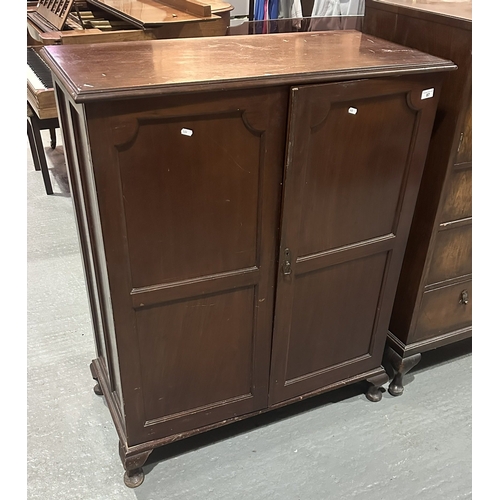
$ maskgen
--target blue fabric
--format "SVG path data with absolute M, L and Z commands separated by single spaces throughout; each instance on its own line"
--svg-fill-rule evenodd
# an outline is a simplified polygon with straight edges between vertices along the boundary
M 254 7 L 254 20 L 256 21 L 263 20 L 264 18 L 264 4 L 266 0 L 255 0 Z
M 279 0 L 255 0 L 254 7 L 254 21 L 264 20 L 264 6 L 266 1 L 268 1 L 268 19 L 278 19 L 279 13 Z
M 279 13 L 279 1 L 281 0 L 269 0 L 268 13 L 269 11 L 269 19 L 278 19 Z

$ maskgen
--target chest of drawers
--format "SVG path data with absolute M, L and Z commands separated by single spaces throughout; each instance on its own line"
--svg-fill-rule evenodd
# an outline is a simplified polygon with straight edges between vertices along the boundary
M 403 376 L 419 362 L 422 352 L 470 337 L 472 333 L 472 2 L 468 0 L 447 1 L 411 0 L 367 0 L 363 31 L 437 56 L 454 60 L 459 70 L 448 74 L 445 78 L 409 238 L 390 323 L 386 358 L 388 369 L 395 373 L 389 389 L 394 396 L 403 393 Z

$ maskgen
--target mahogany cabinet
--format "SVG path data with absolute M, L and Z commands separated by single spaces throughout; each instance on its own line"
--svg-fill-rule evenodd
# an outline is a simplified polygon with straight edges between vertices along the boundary
M 367 0 L 363 31 L 403 45 L 454 61 L 459 69 L 445 76 L 428 154 L 392 313 L 384 362 L 394 376 L 389 388 L 392 395 L 400 395 L 403 391 L 403 376 L 419 362 L 422 352 L 470 337 L 472 332 L 472 0 Z
M 353 382 L 368 380 L 368 399 L 380 400 L 380 386 L 389 380 L 381 364 L 390 314 L 444 73 L 456 69 L 454 63 L 352 31 L 264 35 L 109 44 L 47 47 L 41 51 L 53 74 L 95 334 L 97 356 L 90 366 L 98 394 L 104 394 L 118 433 L 127 486 L 135 487 L 143 481 L 142 465 L 155 447 Z M 228 56 L 238 53 L 240 63 L 227 66 Z

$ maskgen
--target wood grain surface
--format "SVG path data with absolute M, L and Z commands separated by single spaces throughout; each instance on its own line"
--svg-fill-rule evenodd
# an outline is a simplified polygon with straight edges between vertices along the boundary
M 300 73 L 302 83 L 347 79 L 352 77 L 397 75 L 410 72 L 421 73 L 456 69 L 454 63 L 355 31 L 257 35 L 134 42 L 123 44 L 110 44 L 45 47 L 42 51 L 43 57 L 76 102 L 127 97 L 138 97 L 204 89 L 217 90 L 255 86 L 256 79 L 260 87 L 293 82 Z

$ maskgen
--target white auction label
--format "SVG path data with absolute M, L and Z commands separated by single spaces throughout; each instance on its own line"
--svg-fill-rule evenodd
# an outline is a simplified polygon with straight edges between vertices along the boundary
M 421 100 L 432 98 L 434 94 L 434 88 L 430 88 L 432 89 L 427 89 L 422 91 L 421 98 Z
M 351 107 L 348 109 L 348 113 L 353 114 L 357 114 L 357 110 L 358 112 L 357 108 Z
M 191 136 L 193 135 L 193 130 L 185 128 L 183 128 L 182 127 L 181 132 L 182 135 Z

